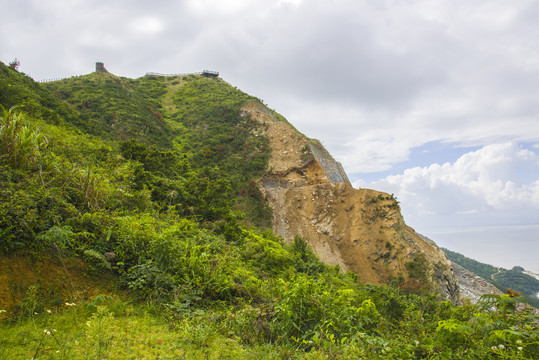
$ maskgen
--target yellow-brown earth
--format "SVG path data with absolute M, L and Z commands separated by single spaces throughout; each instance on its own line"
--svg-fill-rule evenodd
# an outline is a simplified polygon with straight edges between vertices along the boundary
M 25 305 L 35 307 L 35 311 L 41 311 L 44 307 L 51 308 L 64 306 L 66 302 L 71 303 L 83 301 L 92 298 L 101 293 L 109 293 L 114 286 L 110 275 L 100 274 L 92 274 L 85 262 L 76 258 L 61 258 L 53 255 L 49 256 L 42 254 L 40 260 L 25 256 L 0 256 L 0 310 L 6 310 L 0 313 L 0 320 L 11 317 L 16 311 L 29 311 L 20 307 Z
M 251 102 L 242 109 L 263 124 L 264 134 L 269 139 L 272 152 L 268 173 L 260 181 L 259 186 L 273 211 L 272 229 L 280 236 L 290 242 L 297 234 L 305 239 L 316 254 L 327 264 L 338 265 L 344 270 L 356 273 L 363 282 L 385 284 L 400 278 L 402 286 L 412 290 L 424 290 L 438 294 L 440 298 L 459 302 L 458 283 L 449 262 L 442 251 L 431 241 L 418 234 L 404 223 L 398 204 L 392 196 L 374 190 L 353 188 L 342 168 L 316 140 L 309 139 L 297 131 L 288 123 L 277 118 L 260 103 Z M 421 276 L 410 277 L 410 263 L 415 262 L 421 271 Z

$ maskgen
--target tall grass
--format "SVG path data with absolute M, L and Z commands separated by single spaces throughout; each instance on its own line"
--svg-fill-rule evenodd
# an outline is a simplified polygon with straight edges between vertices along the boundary
M 0 105 L 0 160 L 14 167 L 19 167 L 26 168 L 36 163 L 41 155 L 41 150 L 47 146 L 48 141 L 47 137 L 36 128 L 29 125 L 23 113 L 15 111 L 17 107 L 12 107 L 6 110 L 3 106 Z

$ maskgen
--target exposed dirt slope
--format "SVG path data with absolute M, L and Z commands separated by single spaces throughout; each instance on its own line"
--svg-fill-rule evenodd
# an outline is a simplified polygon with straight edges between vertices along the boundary
M 42 311 L 45 306 L 49 309 L 64 306 L 65 302 L 77 302 L 89 299 L 100 293 L 108 293 L 113 286 L 113 282 L 105 276 L 91 276 L 88 270 L 88 265 L 79 259 L 60 259 L 54 256 L 33 260 L 27 257 L 17 256 L 8 257 L 0 256 L 0 310 L 6 310 L 0 313 L 0 320 L 11 317 L 18 311 Z M 22 306 L 20 310 L 16 309 Z
M 340 164 L 331 157 L 319 142 L 307 138 L 284 121 L 279 121 L 263 105 L 254 102 L 246 105 L 243 110 L 265 125 L 265 135 L 269 138 L 272 150 L 268 174 L 261 179 L 260 186 L 273 211 L 273 231 L 290 242 L 296 235 L 302 236 L 324 262 L 335 265 L 358 274 L 362 281 L 372 283 L 388 283 L 394 279 L 402 278 L 401 285 L 413 291 L 425 290 L 439 294 L 441 298 L 459 302 L 458 284 L 450 263 L 443 252 L 431 241 L 422 237 L 404 223 L 398 204 L 392 196 L 374 190 L 353 188 Z

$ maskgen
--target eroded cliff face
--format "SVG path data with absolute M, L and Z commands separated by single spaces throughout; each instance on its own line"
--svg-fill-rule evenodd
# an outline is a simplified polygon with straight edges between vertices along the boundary
M 458 302 L 459 298 L 458 282 L 444 253 L 431 241 L 422 237 L 404 223 L 398 204 L 392 196 L 374 190 L 353 188 L 340 164 L 334 160 L 319 142 L 307 138 L 284 121 L 280 121 L 260 103 L 251 102 L 242 109 L 263 124 L 264 134 L 269 139 L 272 151 L 268 174 L 260 180 L 260 188 L 273 211 L 273 231 L 290 242 L 296 235 L 301 236 L 324 262 L 358 274 L 363 282 L 385 284 L 399 278 L 402 286 L 411 290 L 424 290 L 439 294 L 440 298 Z

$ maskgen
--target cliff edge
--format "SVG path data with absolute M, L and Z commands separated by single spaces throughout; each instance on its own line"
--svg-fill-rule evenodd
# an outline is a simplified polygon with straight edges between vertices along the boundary
M 437 293 L 441 299 L 459 302 L 459 286 L 450 262 L 434 243 L 418 234 L 404 223 L 398 203 L 392 196 L 375 190 L 353 188 L 341 164 L 334 160 L 320 142 L 307 138 L 288 123 L 275 117 L 266 107 L 257 102 L 250 102 L 243 107 L 243 111 L 262 124 L 263 134 L 270 140 L 271 154 L 268 173 L 260 180 L 259 186 L 273 211 L 272 227 L 275 232 L 289 242 L 297 235 L 303 237 L 321 260 L 330 265 L 338 265 L 345 271 L 351 271 L 357 274 L 364 283 L 387 284 L 393 281 L 399 282 L 401 287 L 411 291 Z

